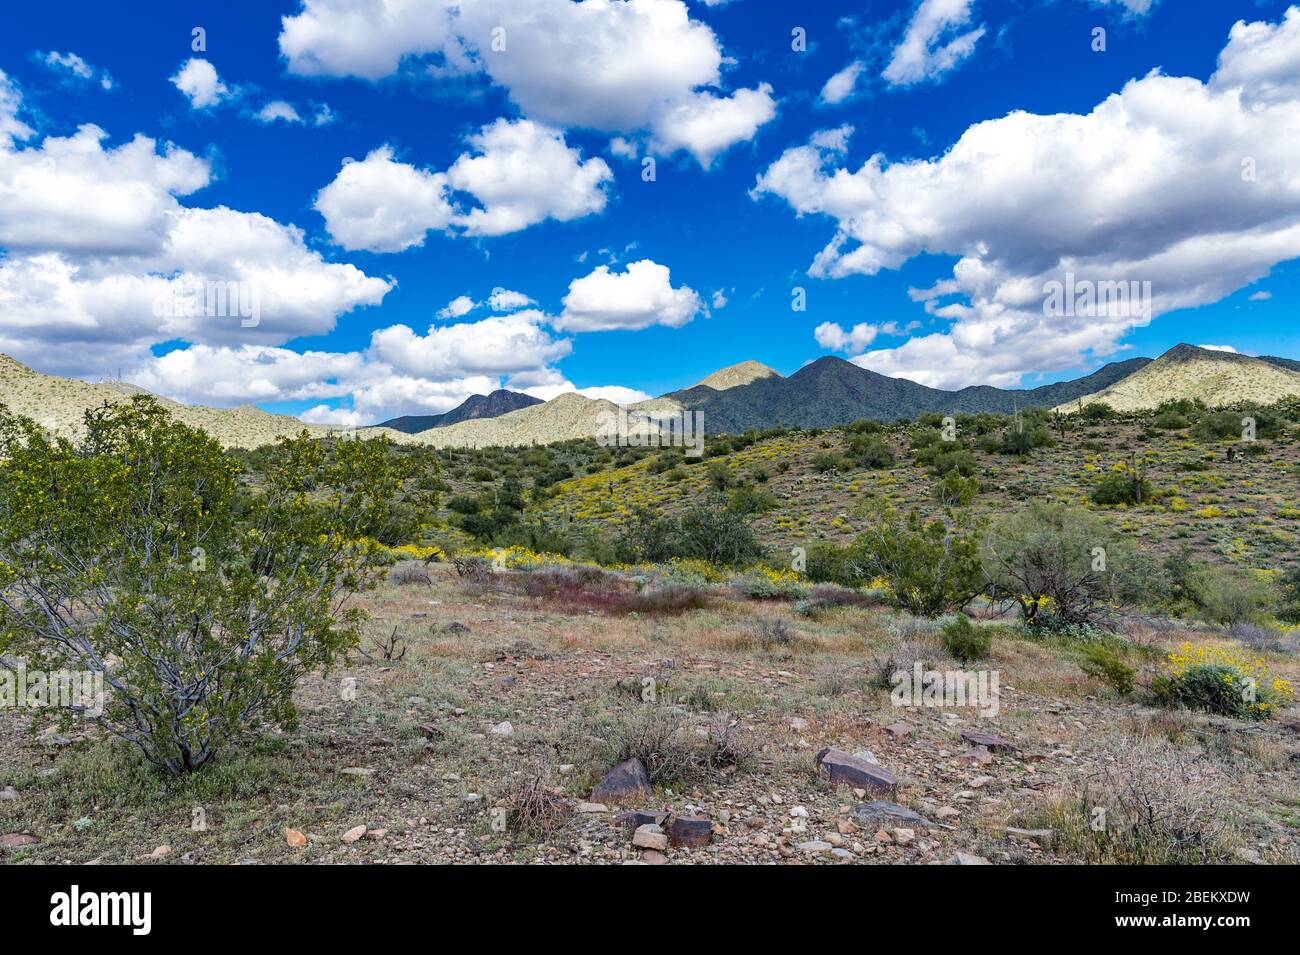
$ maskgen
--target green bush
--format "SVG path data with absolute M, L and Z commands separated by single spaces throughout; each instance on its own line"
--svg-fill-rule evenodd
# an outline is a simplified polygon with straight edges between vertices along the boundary
M 934 455 L 930 465 L 933 475 L 940 478 L 952 472 L 964 477 L 971 477 L 977 474 L 979 469 L 978 462 L 974 455 L 969 449 L 959 448 Z
M 980 481 L 974 477 L 963 477 L 955 470 L 947 473 L 936 485 L 936 497 L 945 506 L 967 506 L 971 504 L 980 488 Z
M 915 510 L 904 520 L 892 511 L 884 514 L 859 537 L 854 546 L 855 556 L 865 578 L 881 577 L 889 583 L 891 603 L 916 615 L 930 617 L 964 608 L 983 587 L 977 539 L 973 534 L 941 520 L 925 522 Z
M 1177 705 L 1241 719 L 1261 719 L 1266 717 L 1269 711 L 1266 707 L 1252 706 L 1251 685 L 1236 667 L 1217 663 L 1206 663 L 1193 666 L 1180 676 L 1162 677 L 1153 686 L 1166 705 Z
M 1081 416 L 1084 420 L 1093 422 L 1111 420 L 1118 416 L 1114 408 L 1107 404 L 1100 402 L 1091 402 L 1084 406 L 1081 412 Z
M 858 586 L 864 582 L 863 571 L 852 548 L 838 546 L 830 542 L 823 541 L 814 543 L 807 548 L 805 574 L 810 580 L 820 583 L 834 583 L 849 587 Z
M 988 528 L 982 548 L 984 570 L 995 597 L 1016 603 L 1024 623 L 1034 629 L 1049 618 L 1062 624 L 1096 624 L 1110 615 L 1117 606 L 1139 600 L 1150 572 L 1150 562 L 1137 553 L 1129 539 L 1120 537 L 1105 523 L 1085 510 L 1039 501 L 996 518 Z
M 964 614 L 960 614 L 941 628 L 941 638 L 945 649 L 951 657 L 963 663 L 968 663 L 985 658 L 988 654 L 991 646 L 991 639 L 988 632 L 972 623 Z
M 1219 564 L 1193 564 L 1185 573 L 1184 580 L 1187 595 L 1203 619 L 1226 627 L 1242 623 L 1260 623 L 1266 620 L 1277 607 L 1277 595 L 1270 585 L 1247 571 L 1240 571 Z
M 250 495 L 237 481 L 239 466 L 205 433 L 176 422 L 153 398 L 140 396 L 86 413 L 86 435 L 80 446 L 47 437 L 35 423 L 0 408 L 0 650 L 24 655 L 45 669 L 79 669 L 101 674 L 109 692 L 99 721 L 108 732 L 135 745 L 148 761 L 174 774 L 190 772 L 208 763 L 233 734 L 261 722 L 291 729 L 297 722 L 292 692 L 301 675 L 328 667 L 358 641 L 361 609 L 338 609 L 350 595 L 377 582 L 384 560 L 384 547 L 360 534 L 362 528 L 384 522 L 403 478 L 388 441 L 282 439 L 270 454 L 258 492 Z
M 1103 477 L 1094 489 L 1091 498 L 1094 503 L 1103 506 L 1135 506 L 1142 503 L 1149 503 L 1156 497 L 1156 491 L 1152 484 L 1144 478 L 1137 477 L 1127 472 L 1123 473 L 1112 472 Z
M 892 447 L 879 436 L 858 434 L 849 439 L 847 455 L 858 467 L 869 469 L 885 469 L 893 467 L 895 463 L 895 457 Z
M 1104 681 L 1121 697 L 1126 697 L 1132 692 L 1136 670 L 1126 664 L 1120 655 L 1112 648 L 1100 643 L 1085 645 L 1080 667 L 1085 674 Z

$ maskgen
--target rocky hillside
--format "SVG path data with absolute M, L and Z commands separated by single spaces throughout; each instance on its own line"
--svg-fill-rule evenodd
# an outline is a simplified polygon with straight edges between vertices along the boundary
M 1269 404 L 1290 396 L 1300 395 L 1300 364 L 1286 359 L 1266 357 L 1261 358 L 1179 344 L 1135 373 L 1105 388 L 1061 405 L 1062 410 L 1073 410 L 1081 403 L 1102 402 L 1120 411 L 1146 410 L 1174 398 L 1199 399 L 1212 408 L 1245 401 Z
M 13 411 L 31 418 L 52 433 L 72 438 L 82 433 L 84 412 L 108 401 L 119 401 L 132 394 L 144 393 L 140 388 L 120 382 L 89 383 L 81 380 L 41 374 L 6 356 L 0 354 L 0 402 Z M 294 417 L 272 414 L 249 405 L 228 409 L 186 405 L 159 398 L 179 421 L 206 431 L 227 447 L 256 447 L 305 430 L 315 434 L 328 434 L 330 429 L 306 424 Z

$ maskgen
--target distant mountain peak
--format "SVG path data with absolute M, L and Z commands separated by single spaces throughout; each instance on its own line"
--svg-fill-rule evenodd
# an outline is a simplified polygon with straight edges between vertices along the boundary
M 777 372 L 762 363 L 752 360 L 748 360 L 717 370 L 699 382 L 693 387 L 707 387 L 717 391 L 723 391 L 748 384 L 754 381 L 767 378 L 781 377 Z
M 450 411 L 435 415 L 407 415 L 383 421 L 376 427 L 385 427 L 409 434 L 415 434 L 437 427 L 444 427 L 467 420 L 498 417 L 505 414 L 541 403 L 541 399 L 522 393 L 498 388 L 487 395 L 472 395 L 460 405 Z

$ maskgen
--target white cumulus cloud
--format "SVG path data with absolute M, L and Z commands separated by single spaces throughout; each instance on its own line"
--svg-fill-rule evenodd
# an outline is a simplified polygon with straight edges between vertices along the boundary
M 973 0 L 920 0 L 902 40 L 895 49 L 883 73 L 884 78 L 893 85 L 908 85 L 937 79 L 957 66 L 971 54 L 979 40 L 986 32 L 983 26 L 965 29 L 970 24 Z
M 563 313 L 552 321 L 556 328 L 573 332 L 640 329 L 655 325 L 679 327 L 689 322 L 704 309 L 704 303 L 694 290 L 686 286 L 672 287 L 669 268 L 648 259 L 629 263 L 624 272 L 613 272 L 603 264 L 587 275 L 572 281 L 563 302 Z

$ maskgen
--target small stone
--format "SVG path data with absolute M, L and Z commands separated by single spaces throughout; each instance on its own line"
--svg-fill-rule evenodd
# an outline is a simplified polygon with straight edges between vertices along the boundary
M 512 737 L 514 734 L 514 726 L 508 721 L 504 721 L 491 727 L 490 734 L 502 737 Z
M 802 806 L 793 806 L 789 811 L 790 818 L 806 818 L 809 816 L 806 808 Z
M 148 858 L 155 859 L 161 859 L 171 854 L 172 850 L 171 846 L 167 845 L 160 845 L 148 854 Z
M 993 756 L 989 749 L 981 745 L 972 747 L 971 749 L 957 757 L 956 760 L 958 761 L 981 765 L 986 765 L 992 762 Z
M 959 817 L 961 815 L 960 811 L 952 807 L 944 806 L 936 810 L 935 815 L 940 819 L 947 819 Z
M 0 801 L 16 801 L 18 798 L 18 792 L 11 786 L 7 786 L 2 790 L 0 790 Z
M 635 829 L 643 825 L 662 825 L 668 816 L 668 812 L 641 810 L 633 810 L 620 813 L 614 817 L 613 823 Z
M 966 730 L 961 733 L 962 737 L 974 746 L 981 746 L 994 751 L 1002 749 L 1007 750 L 1012 750 L 1016 749 L 1015 743 L 993 734 L 972 730 Z
M 349 830 L 341 837 L 341 841 L 346 844 L 352 844 L 356 842 L 366 834 L 368 828 L 364 825 L 359 825 Z
M 1234 855 L 1241 860 L 1250 864 L 1259 865 L 1263 864 L 1263 859 L 1261 855 L 1257 850 L 1246 847 L 1237 847 L 1234 851 Z
M 983 788 L 995 780 L 990 776 L 980 776 L 970 781 L 968 785 L 969 789 L 979 789 Z
M 559 773 L 566 776 L 572 774 L 576 768 L 574 764 L 561 764 L 559 767 Z
M 801 851 L 810 854 L 814 854 L 818 855 L 832 852 L 834 848 L 829 842 L 818 840 L 813 840 L 798 844 L 797 848 Z
M 797 732 L 801 732 L 806 731 L 809 727 L 809 723 L 807 719 L 800 717 L 795 717 L 790 720 L 790 728 Z
M 579 802 L 576 808 L 576 812 L 580 814 L 594 814 L 605 813 L 609 811 L 607 806 L 603 803 L 587 802 Z
M 902 845 L 910 844 L 915 838 L 915 830 L 908 828 L 896 828 L 892 830 L 892 834 L 897 844 Z
M 660 826 L 652 824 L 647 824 L 638 827 L 633 835 L 632 844 L 637 847 L 661 851 L 666 850 L 668 845 L 668 838 Z
M 913 729 L 912 725 L 901 721 L 894 724 L 884 727 L 884 731 L 890 734 L 895 738 L 900 739 L 908 735 Z
M 959 851 L 954 856 L 947 860 L 946 864 L 951 865 L 990 865 L 991 863 L 986 858 L 976 855 Z
M 374 774 L 375 770 L 371 768 L 353 767 L 347 767 L 340 770 L 341 773 L 353 776 L 369 776 Z
M 653 865 L 662 865 L 667 864 L 668 860 L 667 856 L 663 852 L 653 849 L 644 849 L 641 854 L 641 861 L 646 864 Z
M 300 848 L 307 845 L 307 837 L 301 832 L 291 828 L 285 828 L 284 833 L 285 839 L 288 846 L 294 848 Z

